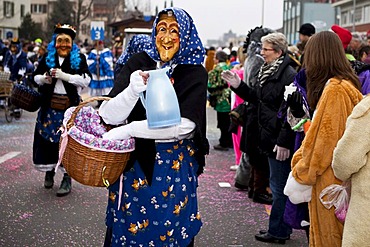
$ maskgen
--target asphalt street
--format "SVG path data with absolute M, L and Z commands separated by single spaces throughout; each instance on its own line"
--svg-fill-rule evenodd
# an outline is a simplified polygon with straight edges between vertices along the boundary
M 43 187 L 44 174 L 35 170 L 32 163 L 32 151 L 33 133 L 36 113 L 24 112 L 21 118 L 10 123 L 5 122 L 4 111 L 0 108 L 0 247 L 27 246 L 32 247 L 61 246 L 102 246 L 105 232 L 104 222 L 107 199 L 107 189 L 82 185 L 75 181 L 72 182 L 72 193 L 65 197 L 56 197 L 56 192 L 62 179 L 62 173 L 57 173 L 54 187 L 48 190 Z M 274 244 L 257 242 L 253 237 L 259 230 L 267 228 L 268 220 L 269 206 L 255 203 L 248 199 L 246 192 L 237 191 L 233 186 L 235 172 L 229 169 L 234 160 L 233 151 L 217 151 L 211 148 L 205 171 L 199 178 L 199 206 L 202 217 L 203 226 L 195 241 L 195 247 L 229 247 L 270 246 Z M 215 111 L 211 108 L 207 108 L 208 126 L 207 135 L 212 146 L 218 143 L 219 132 L 216 126 Z M 285 246 L 308 246 L 304 232 L 300 230 L 294 230 L 290 240 L 286 242 Z

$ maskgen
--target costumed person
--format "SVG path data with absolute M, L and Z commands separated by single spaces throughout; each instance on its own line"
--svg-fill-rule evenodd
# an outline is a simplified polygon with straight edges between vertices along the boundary
M 219 143 L 213 146 L 215 150 L 226 151 L 230 148 L 233 148 L 232 135 L 229 129 L 231 123 L 229 114 L 231 110 L 231 91 L 226 81 L 221 78 L 221 73 L 232 68 L 228 63 L 228 55 L 223 51 L 221 50 L 216 52 L 214 60 L 215 62 L 215 67 L 208 74 L 208 90 L 209 94 L 210 104 L 213 107 L 217 114 L 217 128 L 220 129 L 220 134 Z
M 342 242 L 343 224 L 335 216 L 334 208 L 328 209 L 320 202 L 320 194 L 325 187 L 334 184 L 342 184 L 340 180 L 334 176 L 332 165 L 333 151 L 344 132 L 347 119 L 356 104 L 362 100 L 361 85 L 358 78 L 351 67 L 347 59 L 340 40 L 335 33 L 328 31 L 322 31 L 312 36 L 305 47 L 306 54 L 303 66 L 305 68 L 307 80 L 306 84 L 308 105 L 313 114 L 312 121 L 301 145 L 292 158 L 292 177 L 297 185 L 312 186 L 311 199 L 308 204 L 310 224 L 309 241 L 309 246 L 341 246 Z
M 229 129 L 229 130 L 232 134 L 232 138 L 235 157 L 235 161 L 234 165 L 230 166 L 230 170 L 235 171 L 237 170 L 241 157 L 240 143 L 241 139 L 242 127 L 240 124 L 236 123 L 233 122 L 231 117 L 231 123 Z M 237 61 L 235 61 L 230 64 L 235 72 L 239 75 L 239 76 L 243 81 L 244 69 L 243 67 L 245 59 L 245 55 L 243 52 L 243 46 L 239 47 L 238 46 L 237 55 Z M 231 104 L 232 108 L 230 109 L 234 109 L 238 106 L 244 102 L 242 99 L 233 92 L 231 92 Z
M 89 85 L 90 89 L 90 96 L 104 96 L 108 94 L 113 87 L 114 82 L 113 80 L 114 76 L 113 69 L 113 55 L 109 48 L 104 48 L 104 41 L 97 41 L 96 49 L 91 50 L 88 56 L 87 61 L 88 67 L 91 74 L 92 78 Z
M 10 72 L 10 75 L 9 80 L 13 81 L 17 81 L 21 80 L 22 77 L 24 77 L 27 70 L 27 64 L 28 62 L 27 55 L 22 49 L 22 44 L 19 40 L 18 38 L 13 38 L 10 43 L 8 52 L 5 56 L 4 65 L 4 71 L 6 72 Z
M 270 187 L 273 197 L 268 230 L 262 230 L 254 236 L 258 241 L 284 244 L 286 240 L 290 238 L 292 231 L 291 227 L 286 224 L 283 219 L 287 197 L 283 193 L 284 187 L 291 169 L 290 165 L 294 147 L 294 133 L 289 124 L 285 121 L 281 121 L 278 117 L 278 111 L 284 99 L 285 86 L 288 86 L 294 79 L 296 72 L 294 68 L 290 66 L 290 59 L 287 53 L 288 44 L 285 36 L 281 33 L 271 33 L 261 38 L 262 45 L 261 50 L 261 54 L 265 61 L 260 70 L 258 76 L 258 80 L 259 86 L 255 89 L 248 87 L 235 72 L 229 71 L 222 72 L 222 77 L 225 81 L 229 82 L 232 90 L 242 98 L 248 102 L 253 102 L 258 108 L 257 116 L 258 126 L 258 138 L 256 144 L 264 153 L 268 158 L 270 173 Z
M 191 16 L 185 11 L 179 8 L 167 8 L 159 12 L 153 24 L 151 47 L 145 51 L 134 54 L 125 64 L 120 71 L 122 80 L 117 81 L 109 95 L 114 98 L 108 101 L 104 101 L 98 112 L 106 123 L 115 125 L 122 124 L 127 120 L 128 124 L 114 128 L 105 134 L 102 138 L 111 139 L 125 139 L 131 137 L 135 137 L 135 150 L 131 154 L 126 168 L 121 178 L 109 187 L 109 193 L 106 222 L 107 228 L 104 246 L 193 246 L 195 237 L 200 230 L 202 224 L 198 208 L 197 197 L 198 175 L 202 173 L 209 147 L 206 134 L 207 73 L 203 65 L 205 51 Z M 149 73 L 144 71 L 170 67 L 169 74 L 179 102 L 181 117 L 181 123 L 175 126 L 155 129 L 149 129 L 144 107 L 139 99 L 139 93 L 146 91 L 146 83 Z
M 48 189 L 52 188 L 54 183 L 55 169 L 59 156 L 59 140 L 62 132 L 58 131 L 62 124 L 65 110 L 69 107 L 76 106 L 80 103 L 81 99 L 80 94 L 83 88 L 87 87 L 91 79 L 85 56 L 79 53 L 78 46 L 72 42 L 76 35 L 76 31 L 72 26 L 65 24 L 56 24 L 52 38 L 47 48 L 48 52 L 43 57 L 33 75 L 35 81 L 39 86 L 39 91 L 42 95 L 42 104 L 37 116 L 34 136 L 33 151 L 33 161 L 36 169 L 45 173 L 44 187 Z M 57 196 L 65 196 L 71 192 L 71 178 L 66 172 L 64 168 L 60 166 L 64 174 L 60 187 L 57 192 Z
M 207 49 L 206 56 L 204 64 L 205 67 L 207 72 L 209 72 L 214 69 L 215 64 L 214 59 L 216 51 L 215 47 L 211 46 L 208 50 Z
M 22 44 L 18 38 L 13 38 L 10 43 L 9 49 L 5 57 L 4 64 L 4 72 L 10 72 L 9 80 L 15 82 L 19 82 L 23 80 L 27 73 L 32 72 L 32 68 L 31 68 L 27 57 L 27 53 L 22 50 Z M 20 118 L 22 112 L 20 108 L 15 108 L 11 114 L 13 114 L 16 120 Z
M 369 157 L 370 153 L 370 139 L 368 138 L 370 134 L 370 129 L 368 124 L 370 120 L 370 97 L 368 95 L 355 106 L 351 114 L 347 119 L 346 128 L 343 135 L 334 149 L 332 165 L 335 177 L 350 184 L 350 195 L 348 209 L 345 218 L 345 222 L 343 232 L 342 247 L 363 246 L 368 246 L 370 242 L 370 221 L 366 220 L 369 214 L 370 192 L 369 180 L 370 174 L 370 161 Z

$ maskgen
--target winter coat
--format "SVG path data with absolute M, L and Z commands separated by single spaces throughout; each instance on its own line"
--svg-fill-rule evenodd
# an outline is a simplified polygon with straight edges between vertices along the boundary
M 250 138 L 258 141 L 253 144 L 251 142 L 250 145 L 257 145 L 263 153 L 275 158 L 276 154 L 273 151 L 275 145 L 287 148 L 293 151 L 294 143 L 294 132 L 290 127 L 288 123 L 278 118 L 278 111 L 284 99 L 285 86 L 286 86 L 293 82 L 296 71 L 289 65 L 290 61 L 289 56 L 285 56 L 283 62 L 275 73 L 270 77 L 261 85 L 259 85 L 253 89 L 249 87 L 245 83 L 241 83 L 238 88 L 231 88 L 236 94 L 249 103 L 257 107 L 257 122 L 251 119 L 251 126 L 258 124 L 258 130 L 252 130 L 252 135 L 256 134 L 258 135 Z
M 332 165 L 335 176 L 342 181 L 351 180 L 351 192 L 349 204 L 349 208 L 347 212 L 344 228 L 342 243 L 342 247 L 347 247 L 368 246 L 370 242 L 370 221 L 368 220 L 370 213 L 370 179 L 370 128 L 368 127 L 370 120 L 370 97 L 366 97 L 354 108 L 352 113 L 347 120 L 346 129 L 342 137 L 339 141 L 334 151 Z
M 319 101 L 310 127 L 301 146 L 295 153 L 292 160 L 292 174 L 296 181 L 302 184 L 308 185 L 312 185 L 312 198 L 309 203 L 310 223 L 310 246 L 320 247 L 321 246 L 340 247 L 341 243 L 343 228 L 343 224 L 336 218 L 333 207 L 328 211 L 320 201 L 320 194 L 323 189 L 332 184 L 341 184 L 340 180 L 334 176 L 333 170 L 331 166 L 332 162 L 334 148 L 344 132 L 347 117 L 351 114 L 353 108 L 363 97 L 360 91 L 355 88 L 349 81 L 332 78 L 324 89 Z

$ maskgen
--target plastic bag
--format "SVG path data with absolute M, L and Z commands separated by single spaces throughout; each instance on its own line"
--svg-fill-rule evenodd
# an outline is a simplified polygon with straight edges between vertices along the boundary
M 339 221 L 343 222 L 344 223 L 348 208 L 349 204 L 350 192 L 350 182 L 346 182 L 341 185 L 335 184 L 334 184 L 327 186 L 320 194 L 320 200 L 323 205 L 328 209 L 330 209 L 333 205 L 335 208 L 335 214 Z M 326 197 L 326 199 L 323 198 Z

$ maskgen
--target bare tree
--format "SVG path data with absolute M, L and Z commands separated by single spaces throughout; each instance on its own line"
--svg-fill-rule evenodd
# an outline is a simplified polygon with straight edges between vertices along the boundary
M 74 22 L 77 28 L 77 38 L 78 36 L 81 22 L 87 19 L 91 14 L 92 6 L 94 2 L 94 0 L 90 0 L 87 2 L 83 0 L 77 0 L 77 2 L 74 9 L 75 14 L 74 17 Z M 83 3 L 86 2 L 86 4 Z

